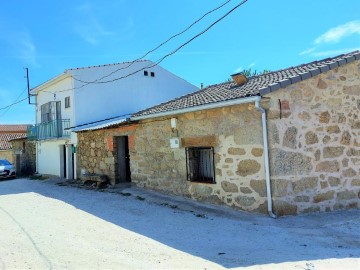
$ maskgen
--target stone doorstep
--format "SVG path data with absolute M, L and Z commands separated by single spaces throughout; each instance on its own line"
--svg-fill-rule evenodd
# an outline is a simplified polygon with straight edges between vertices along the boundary
M 100 187 L 101 184 L 104 183 L 108 182 L 108 177 L 106 175 L 96 174 L 85 174 L 80 177 L 83 184 L 88 181 L 95 182 L 97 187 Z

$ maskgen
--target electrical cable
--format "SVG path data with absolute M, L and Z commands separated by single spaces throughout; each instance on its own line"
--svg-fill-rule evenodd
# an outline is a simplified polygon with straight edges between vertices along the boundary
M 6 110 L 4 111 L 0 114 L 0 118 L 1 117 L 7 113 L 11 108 L 13 106 L 27 99 L 28 98 L 23 99 L 19 101 L 18 100 L 23 94 L 27 89 L 26 87 L 21 93 L 15 100 L 14 103 L 11 104 L 3 108 L 0 108 L 0 110 Z
M 167 54 L 154 63 L 123 76 L 109 80 L 105 81 L 101 81 L 85 82 L 83 85 L 76 87 L 66 89 L 53 92 L 49 91 L 43 90 L 43 92 L 47 92 L 51 94 L 69 91 L 82 88 L 90 84 L 102 84 L 109 83 L 129 77 L 133 75 L 146 69 L 151 68 L 159 64 L 163 61 L 170 56 L 174 54 L 194 40 L 205 33 L 222 20 L 229 15 L 238 8 L 247 2 L 249 0 L 243 0 L 214 22 L 202 31 L 187 41 L 171 52 Z M 218 7 L 219 8 L 228 3 L 228 1 Z M 73 77 L 75 79 L 79 81 L 80 80 Z M 112 73 L 109 75 L 108 73 L 109 77 Z M 135 62 L 134 60 L 133 63 Z
M 78 79 L 74 77 L 74 80 L 84 83 L 88 84 L 97 82 L 112 75 L 117 72 L 128 68 L 134 64 L 136 62 L 144 58 L 151 53 L 157 50 L 164 45 L 176 37 L 180 36 L 181 35 L 190 29 L 195 25 L 198 23 L 208 15 L 216 11 L 231 2 L 233 0 L 228 0 L 219 6 L 209 11 L 204 14 L 198 19 L 192 23 L 187 27 L 183 30 L 175 34 L 154 48 L 145 53 L 144 55 L 130 62 L 127 66 L 119 68 L 106 75 L 99 78 L 93 81 L 85 81 Z
M 167 54 L 161 58 L 153 64 L 140 69 L 123 76 L 111 80 L 105 81 L 101 81 L 93 82 L 98 84 L 114 82 L 115 81 L 126 78 L 137 73 L 146 69 L 151 68 L 159 64 L 168 57 L 174 54 L 182 48 L 184 47 L 197 38 L 205 33 L 214 26 L 234 11 L 241 6 L 247 2 L 249 0 L 244 0 L 230 10 L 214 22 L 209 26 L 199 33 L 187 41 L 171 52 Z

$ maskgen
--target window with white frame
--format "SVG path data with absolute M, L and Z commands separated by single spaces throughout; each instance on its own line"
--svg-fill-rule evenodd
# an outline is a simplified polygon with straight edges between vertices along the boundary
M 65 98 L 65 108 L 69 108 L 70 106 L 70 96 L 66 97 Z

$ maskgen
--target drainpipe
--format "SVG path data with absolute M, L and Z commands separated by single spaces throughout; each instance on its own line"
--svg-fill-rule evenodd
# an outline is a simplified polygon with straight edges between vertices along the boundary
M 277 218 L 277 216 L 273 213 L 272 204 L 271 186 L 270 183 L 270 173 L 269 158 L 268 141 L 267 128 L 266 115 L 266 111 L 265 109 L 261 107 L 260 102 L 258 99 L 255 103 L 256 108 L 261 112 L 262 116 L 262 127 L 263 135 L 264 155 L 265 171 L 266 177 L 266 181 L 268 212 L 269 216 L 273 218 Z

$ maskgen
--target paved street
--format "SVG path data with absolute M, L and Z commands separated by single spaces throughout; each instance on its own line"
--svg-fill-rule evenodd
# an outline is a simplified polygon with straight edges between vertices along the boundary
M 219 207 L 204 205 L 180 198 L 172 198 L 152 192 L 146 192 L 136 188 L 122 188 L 114 190 L 110 193 L 56 185 L 54 181 L 39 181 L 19 179 L 0 182 L 0 269 L 304 269 L 308 270 L 331 269 L 360 269 L 360 211 L 354 210 L 305 216 L 280 218 L 275 220 L 265 216 L 256 215 Z

